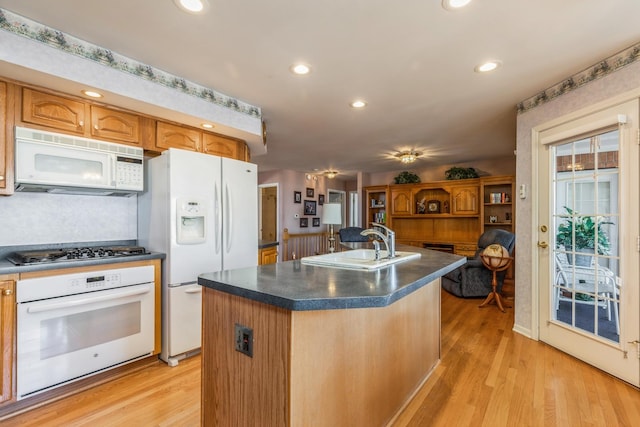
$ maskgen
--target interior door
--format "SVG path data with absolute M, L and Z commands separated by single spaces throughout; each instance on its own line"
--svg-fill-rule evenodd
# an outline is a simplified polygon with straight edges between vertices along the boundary
M 568 120 L 541 131 L 533 140 L 537 145 L 539 204 L 538 214 L 539 330 L 541 340 L 638 387 L 640 380 L 639 317 L 640 299 L 638 291 L 640 222 L 638 195 L 639 191 L 638 102 L 634 100 Z

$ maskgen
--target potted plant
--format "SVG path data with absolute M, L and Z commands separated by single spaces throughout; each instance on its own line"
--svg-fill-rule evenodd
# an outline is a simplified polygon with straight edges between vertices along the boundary
M 571 209 L 566 206 L 564 206 L 568 216 L 564 220 L 564 222 L 559 225 L 556 237 L 556 247 L 563 247 L 567 251 L 572 251 L 593 254 L 597 248 L 598 254 L 605 255 L 610 253 L 610 241 L 602 226 L 614 223 L 607 221 L 603 221 L 600 217 L 588 216 L 581 216 Z M 591 255 L 579 255 L 575 255 L 575 265 L 589 266 L 591 263 Z M 572 263 L 573 256 L 567 255 L 568 262 Z
M 445 172 L 445 178 L 448 180 L 454 180 L 463 179 L 478 178 L 479 176 L 476 170 L 471 167 L 467 168 L 457 167 L 452 167 Z
M 403 171 L 398 175 L 394 178 L 394 183 L 397 184 L 418 183 L 420 183 L 420 179 L 418 175 L 412 172 L 407 171 Z

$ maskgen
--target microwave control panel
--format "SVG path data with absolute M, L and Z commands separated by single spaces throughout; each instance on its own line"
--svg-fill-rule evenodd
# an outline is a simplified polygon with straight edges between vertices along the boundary
M 120 189 L 143 191 L 144 189 L 144 182 L 143 159 L 121 156 L 117 156 L 116 167 L 116 187 Z

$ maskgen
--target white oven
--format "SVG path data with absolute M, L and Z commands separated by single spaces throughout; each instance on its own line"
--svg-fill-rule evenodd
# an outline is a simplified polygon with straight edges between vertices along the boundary
M 134 267 L 33 278 L 17 281 L 17 400 L 22 399 L 85 377 L 153 354 L 154 346 L 154 266 Z

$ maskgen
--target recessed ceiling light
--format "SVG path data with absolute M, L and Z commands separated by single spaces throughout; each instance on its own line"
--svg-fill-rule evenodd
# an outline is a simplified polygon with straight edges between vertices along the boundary
M 457 10 L 467 5 L 472 1 L 470 0 L 443 0 L 442 3 L 443 8 L 447 10 Z
M 203 123 L 201 126 L 204 128 L 208 129 L 212 129 L 214 126 L 213 124 L 207 123 Z
M 502 65 L 502 62 L 497 60 L 491 60 L 477 66 L 473 69 L 477 72 L 483 73 L 492 71 L 496 69 Z
M 350 106 L 353 108 L 359 109 L 363 108 L 367 106 L 367 104 L 365 101 L 361 100 L 356 100 L 352 102 L 351 102 Z
M 90 90 L 82 90 L 81 92 L 85 95 L 94 98 L 100 98 L 104 96 L 98 92 Z
M 189 13 L 198 14 L 203 13 L 208 6 L 207 0 L 174 0 L 174 2 L 180 9 Z
M 290 70 L 295 74 L 300 75 L 304 75 L 308 74 L 311 70 L 309 66 L 305 64 L 299 63 L 300 64 L 295 64 L 290 67 Z

